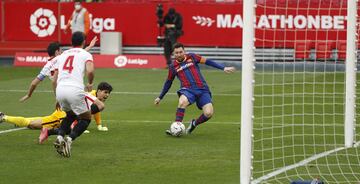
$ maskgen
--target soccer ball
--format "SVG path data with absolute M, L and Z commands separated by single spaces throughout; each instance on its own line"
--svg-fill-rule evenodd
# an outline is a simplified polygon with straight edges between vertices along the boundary
M 179 122 L 173 122 L 170 127 L 170 130 L 173 136 L 177 136 L 178 137 L 185 133 L 185 125 L 183 123 Z

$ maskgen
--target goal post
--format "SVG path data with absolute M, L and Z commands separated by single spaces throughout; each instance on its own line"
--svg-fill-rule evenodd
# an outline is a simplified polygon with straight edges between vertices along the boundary
M 358 7 L 360 3 L 356 0 L 244 0 L 242 10 L 242 78 L 240 156 L 240 183 L 244 184 L 253 183 L 287 183 L 298 180 L 311 180 L 318 178 L 326 183 L 360 183 L 360 123 L 360 112 L 360 98 L 356 98 L 360 93 L 357 80 L 357 69 L 359 29 Z
M 255 0 L 245 0 L 243 3 L 243 19 L 244 23 L 242 39 L 243 40 L 242 45 L 242 92 L 241 101 L 242 99 L 241 108 L 241 139 L 240 154 L 241 152 L 240 161 L 240 179 L 241 183 L 250 183 L 251 179 L 252 149 L 252 141 L 253 107 L 254 70 L 255 64 L 254 52 L 255 26 L 254 22 L 255 20 Z
M 355 126 L 354 124 L 356 120 L 355 117 L 355 107 L 356 109 L 355 103 L 356 93 L 355 95 L 356 89 L 356 75 L 357 67 L 356 69 L 357 57 L 357 49 L 356 45 L 357 41 L 356 33 L 357 29 L 356 30 L 357 18 L 357 0 L 349 0 L 347 7 L 347 29 L 346 62 L 346 86 L 345 109 L 345 125 L 344 131 L 345 143 L 345 147 L 352 147 L 355 142 L 354 137 L 355 139 L 354 132 Z

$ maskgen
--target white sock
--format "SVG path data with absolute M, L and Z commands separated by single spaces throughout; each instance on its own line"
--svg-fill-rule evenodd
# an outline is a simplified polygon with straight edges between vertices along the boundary
M 60 135 L 58 135 L 57 138 L 59 140 L 64 140 L 64 138 Z

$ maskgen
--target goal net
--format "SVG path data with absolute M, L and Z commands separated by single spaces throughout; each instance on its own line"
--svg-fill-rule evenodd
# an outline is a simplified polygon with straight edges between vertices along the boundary
M 348 0 L 258 0 L 254 9 L 256 19 L 254 37 L 254 56 L 253 85 L 248 87 L 253 88 L 253 104 L 251 147 L 251 183 L 289 183 L 293 181 L 310 181 L 318 179 L 326 183 L 360 183 L 360 150 L 358 146 L 360 138 L 359 117 L 355 103 L 360 105 L 360 101 L 355 95 L 360 95 L 360 88 L 356 88 L 359 84 L 356 80 L 357 40 L 358 26 L 349 26 L 347 18 L 348 11 Z M 349 3 L 354 2 L 353 13 L 356 17 L 358 2 L 349 0 Z M 352 37 L 350 44 L 346 35 L 350 33 Z M 347 49 L 352 53 L 352 55 L 347 56 Z M 249 61 L 243 60 L 243 65 Z M 348 32 L 348 28 L 354 30 Z

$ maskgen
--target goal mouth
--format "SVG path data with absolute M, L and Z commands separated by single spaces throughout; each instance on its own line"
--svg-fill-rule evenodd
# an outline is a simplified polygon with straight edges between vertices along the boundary
M 360 172 L 359 126 L 356 106 L 357 102 L 357 75 L 357 34 L 358 30 L 357 9 L 359 3 L 355 1 L 336 0 L 293 0 L 289 1 L 279 0 L 265 1 L 261 0 L 251 6 L 244 2 L 244 20 L 243 34 L 252 36 L 253 43 L 244 43 L 246 39 L 243 35 L 243 58 L 242 99 L 248 102 L 242 102 L 242 109 L 251 107 L 252 111 L 242 112 L 242 129 L 247 129 L 241 131 L 241 164 L 240 178 L 243 183 L 249 175 L 251 183 L 289 183 L 296 180 L 311 180 L 318 178 L 326 183 L 355 183 L 360 182 Z M 248 173 L 244 172 L 247 168 L 243 165 L 246 155 L 251 161 Z M 251 21 L 245 20 L 251 15 L 256 22 L 251 26 Z M 254 14 L 246 12 L 254 7 Z M 252 122 L 251 127 L 243 122 Z M 247 48 L 253 48 L 250 52 Z

